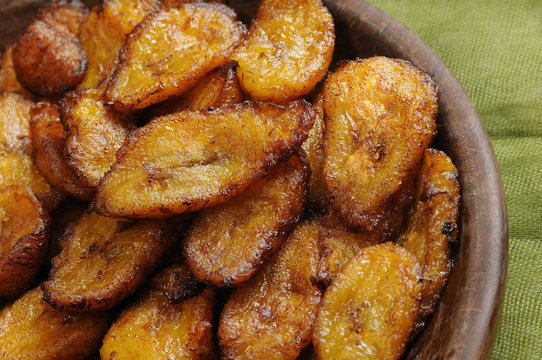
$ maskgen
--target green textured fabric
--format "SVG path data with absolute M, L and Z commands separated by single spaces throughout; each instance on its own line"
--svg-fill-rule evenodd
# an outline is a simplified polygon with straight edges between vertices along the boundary
M 466 0 L 456 1 L 428 0 L 369 0 L 374 4 L 394 17 L 415 33 L 439 55 L 460 81 L 473 101 L 491 138 L 503 180 L 509 220 L 509 265 L 503 315 L 491 359 L 542 359 L 542 0 Z

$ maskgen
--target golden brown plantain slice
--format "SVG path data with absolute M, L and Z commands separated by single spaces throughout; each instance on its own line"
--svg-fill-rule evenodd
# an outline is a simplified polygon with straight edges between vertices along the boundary
M 19 296 L 32 285 L 48 253 L 50 216 L 32 190 L 26 186 L 12 185 L 0 188 L 0 298 L 13 297 Z
M 0 95 L 0 144 L 4 145 L 6 149 L 13 150 L 17 150 L 27 154 L 31 154 L 32 148 L 30 137 L 30 112 L 34 103 L 23 96 L 15 93 L 8 93 Z
M 279 251 L 268 260 L 257 275 L 234 290 L 223 310 L 218 331 L 219 343 L 223 359 L 296 359 L 302 349 L 310 343 L 312 330 L 322 293 L 312 281 L 316 274 L 318 259 L 318 219 L 300 223 L 292 232 Z
M 12 304 L 0 310 L 0 358 L 7 360 L 84 360 L 99 348 L 102 338 L 106 332 L 109 325 L 110 313 L 75 313 L 65 312 L 54 309 L 44 301 L 42 292 L 38 287 L 26 293 Z
M 340 359 L 398 359 L 403 352 L 412 330 L 418 311 L 421 288 L 421 269 L 415 257 L 403 248 L 390 242 L 364 248 L 350 260 L 326 291 L 322 300 L 313 334 L 313 342 L 318 358 L 323 360 Z
M 148 16 L 137 26 L 127 38 L 119 57 L 119 62 L 105 92 L 106 101 L 113 103 L 115 107 L 127 109 L 141 109 L 185 92 L 207 73 L 217 67 L 227 63 L 229 55 L 240 42 L 245 30 L 244 25 L 237 21 L 235 13 L 225 5 L 217 4 L 205 4 L 197 3 L 160 11 Z
M 11 44 L 6 50 L 2 56 L 0 60 L 0 93 L 6 93 L 11 92 L 19 94 L 31 99 L 34 96 L 23 87 L 17 78 L 16 75 L 12 59 L 12 50 L 13 46 Z
M 375 57 L 369 59 L 344 62 L 326 81 L 324 88 L 324 112 L 326 124 L 323 176 L 332 207 L 348 226 L 370 230 L 393 215 L 393 206 L 404 207 L 400 199 L 413 178 L 424 149 L 431 143 L 436 131 L 435 120 L 438 112 L 437 89 L 431 78 L 403 60 Z
M 154 276 L 151 282 L 151 287 L 162 292 L 170 304 L 177 304 L 188 298 L 195 296 L 203 289 L 204 285 L 198 281 L 189 268 L 185 263 L 179 264 L 171 265 Z
M 127 35 L 133 30 L 135 26 L 143 20 L 145 16 L 155 11 L 157 11 L 163 8 L 163 6 L 160 0 L 106 0 L 104 3 L 103 10 L 104 16 L 118 23 L 123 34 Z
M 130 121 L 130 117 L 104 105 L 101 100 L 101 91 L 84 89 L 69 94 L 62 99 L 60 108 L 62 124 L 67 131 L 65 147 L 65 155 L 68 164 L 78 177 L 80 185 L 95 190 L 100 180 L 115 161 L 117 151 L 125 142 L 136 126 Z
M 250 186 L 245 192 L 225 203 L 205 209 L 197 214 L 184 242 L 184 251 L 187 262 L 197 278 L 201 281 L 209 282 L 221 286 L 232 286 L 246 281 L 258 271 L 265 258 L 279 247 L 301 215 L 306 201 L 307 183 L 310 172 L 305 157 L 294 155 L 289 161 L 278 165 L 273 173 Z
M 263 0 L 259 8 L 256 17 L 251 26 L 246 42 L 241 45 L 231 57 L 239 63 L 237 71 L 243 89 L 255 99 L 278 102 L 282 102 L 294 99 L 311 91 L 326 74 L 332 58 L 335 39 L 333 18 L 327 9 L 320 0 L 293 0 L 289 1 L 271 0 Z
M 53 259 L 49 279 L 42 284 L 45 300 L 58 309 L 83 312 L 109 309 L 135 292 L 152 272 L 163 255 L 173 244 L 176 238 L 175 220 L 116 220 L 100 216 L 94 213 L 86 213 L 73 225 L 73 229 L 64 235 L 68 237 L 61 240 L 61 253 Z
M 407 229 L 401 236 L 398 242 L 416 256 L 422 267 L 423 286 L 417 328 L 423 327 L 424 318 L 434 311 L 438 302 L 440 294 L 445 286 L 451 267 L 451 250 L 450 245 L 456 241 L 459 208 L 460 190 L 458 179 L 458 171 L 448 156 L 442 152 L 434 149 L 427 149 L 424 153 L 421 168 L 416 181 L 416 195 L 413 210 L 408 219 Z
M 102 359 L 115 360 L 130 359 L 192 359 L 196 360 L 203 359 L 212 352 L 214 345 L 212 341 L 213 334 L 212 329 L 213 308 L 215 303 L 216 290 L 210 287 L 206 288 L 196 296 L 186 298 L 177 304 L 170 303 L 162 291 L 151 287 L 150 289 L 145 289 L 138 299 L 124 311 L 111 327 L 104 338 L 100 353 Z M 188 278 L 179 278 L 181 282 Z
M 159 118 L 134 132 L 127 143 L 118 151 L 116 162 L 102 180 L 93 205 L 97 212 L 107 216 L 128 217 L 159 217 L 194 211 L 223 202 L 240 193 L 252 183 L 267 174 L 279 161 L 287 159 L 298 149 L 306 138 L 313 121 L 311 105 L 300 99 L 284 107 L 269 103 L 247 102 L 240 104 L 224 106 L 214 111 L 183 112 Z
M 60 121 L 60 116 L 57 106 L 51 103 L 43 102 L 39 102 L 31 111 L 31 122 L 30 127 L 34 162 L 37 168 L 43 177 L 61 193 L 65 195 L 71 195 L 79 199 L 86 200 L 90 200 L 94 197 L 95 191 L 86 187 L 80 186 L 78 178 L 73 171 L 68 165 L 64 156 L 64 148 L 66 141 L 66 133 Z

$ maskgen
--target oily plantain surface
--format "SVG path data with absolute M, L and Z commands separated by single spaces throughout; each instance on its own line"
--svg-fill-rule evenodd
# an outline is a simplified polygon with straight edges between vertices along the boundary
M 5 51 L 2 56 L 0 60 L 0 93 L 6 93 L 11 92 L 19 94 L 24 96 L 28 98 L 32 98 L 34 96 L 23 87 L 17 78 L 14 67 L 12 59 L 12 51 L 13 47 L 11 44 Z
M 115 161 L 117 151 L 125 142 L 132 131 L 136 129 L 135 125 L 130 121 L 130 117 L 104 105 L 101 99 L 101 91 L 84 89 L 69 94 L 61 100 L 61 121 L 67 132 L 65 147 L 65 156 L 68 164 L 77 176 L 82 187 L 86 187 L 92 190 L 96 189 L 100 180 Z
M 394 207 L 405 208 L 401 200 L 408 192 L 405 188 L 411 185 L 424 150 L 431 143 L 436 131 L 435 120 L 438 112 L 437 89 L 430 78 L 405 61 L 380 57 L 343 62 L 332 75 L 327 78 L 324 88 L 325 146 L 323 176 L 331 206 L 350 227 L 372 230 L 378 223 L 393 216 Z
M 110 314 L 106 313 L 85 313 L 85 314 L 65 312 L 54 309 L 44 301 L 42 292 L 39 287 L 26 293 L 12 304 L 7 306 L 0 310 L 0 358 L 7 360 L 84 360 L 97 350 L 109 325 Z
M 172 265 L 161 271 L 152 278 L 150 285 L 151 288 L 157 291 L 161 291 L 163 295 L 167 298 L 168 302 L 172 304 L 177 304 L 185 300 L 198 294 L 202 290 L 204 285 L 197 280 L 188 266 L 185 262 Z
M 333 17 L 320 0 L 294 0 L 290 1 L 270 0 L 264 0 L 260 5 L 255 20 L 250 27 L 247 39 L 236 51 L 231 57 L 239 63 L 237 71 L 243 89 L 255 99 L 277 102 L 282 102 L 294 99 L 311 91 L 315 86 L 326 74 L 332 58 L 335 40 Z
M 102 359 L 115 360 L 130 359 L 187 359 L 202 360 L 211 353 L 214 346 L 212 339 L 213 308 L 215 303 L 216 290 L 208 286 L 202 292 L 195 296 L 187 298 L 176 304 L 171 304 L 161 290 L 146 289 L 133 304 L 123 311 L 119 317 L 113 324 L 104 338 L 100 354 Z
M 64 153 L 64 148 L 67 135 L 60 121 L 60 115 L 57 106 L 51 103 L 45 102 L 41 102 L 32 108 L 30 115 L 31 117 L 30 129 L 33 151 L 32 153 L 35 165 L 42 176 L 57 190 L 64 195 L 71 195 L 79 199 L 86 200 L 91 200 L 96 192 L 93 190 L 79 185 L 79 181 L 72 169 L 68 166 Z
M 417 257 L 422 269 L 423 286 L 421 296 L 420 312 L 417 320 L 419 329 L 423 326 L 423 320 L 435 310 L 441 293 L 447 281 L 451 266 L 451 245 L 455 243 L 457 235 L 457 225 L 459 213 L 460 186 L 458 179 L 458 171 L 448 156 L 441 151 L 429 148 L 424 152 L 421 168 L 416 181 L 416 193 L 414 207 L 409 217 L 406 230 L 401 236 L 398 242 Z
M 415 257 L 403 248 L 390 242 L 364 248 L 351 259 L 327 289 L 322 300 L 313 334 L 313 342 L 318 358 L 323 360 L 338 359 L 398 359 L 403 352 L 412 330 L 418 312 L 421 283 L 420 279 L 421 269 Z
M 257 275 L 234 290 L 222 311 L 218 333 L 222 359 L 296 359 L 302 349 L 310 343 L 312 330 L 322 293 L 312 281 L 316 274 L 318 259 L 318 220 L 307 220 L 297 225 L 279 251 L 268 260 Z
M 287 159 L 300 148 L 312 124 L 312 110 L 309 104 L 301 100 L 291 103 L 286 107 L 269 103 L 249 102 L 233 105 L 226 105 L 214 111 L 182 112 L 159 118 L 132 133 L 129 142 L 122 147 L 117 154 L 118 160 L 102 180 L 93 204 L 96 211 L 106 216 L 129 217 L 159 217 L 199 210 L 205 207 L 219 204 L 242 192 L 253 182 L 268 174 L 279 161 Z
M 7 93 L 0 95 L 0 144 L 4 145 L 7 149 L 20 151 L 30 155 L 32 148 L 30 138 L 30 112 L 34 103 L 23 96 L 15 93 Z
M 116 108 L 131 109 L 141 109 L 185 92 L 207 73 L 215 68 L 227 63 L 229 55 L 241 40 L 245 30 L 244 25 L 237 21 L 235 13 L 225 5 L 196 3 L 160 11 L 147 16 L 132 32 L 127 38 L 119 57 L 119 62 L 108 84 L 105 94 L 106 101 L 113 103 Z
M 246 281 L 256 273 L 267 256 L 278 248 L 302 213 L 306 201 L 307 183 L 310 171 L 305 158 L 295 155 L 289 161 L 278 165 L 271 174 L 255 183 L 240 195 L 225 203 L 201 211 L 197 213 L 184 241 L 184 251 L 187 262 L 199 281 L 210 282 L 219 286 L 232 286 Z
M 48 213 L 30 188 L 26 186 L 11 185 L 0 188 L 0 217 L 1 221 L 0 242 L 0 298 L 15 297 L 20 295 L 31 286 L 48 254 L 50 217 Z
M 65 233 L 66 238 L 61 240 L 61 252 L 53 259 L 49 279 L 42 284 L 45 300 L 58 309 L 83 312 L 109 309 L 133 293 L 153 271 L 165 252 L 174 244 L 176 233 L 174 220 L 170 219 L 161 221 L 153 220 L 117 220 L 103 217 L 94 213 L 85 213 L 73 226 L 72 230 Z

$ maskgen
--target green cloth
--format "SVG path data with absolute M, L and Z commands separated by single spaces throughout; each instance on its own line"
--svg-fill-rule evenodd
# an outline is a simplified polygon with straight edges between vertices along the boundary
M 509 264 L 503 314 L 491 359 L 542 359 L 542 0 L 415 0 L 369 0 L 374 4 L 398 20 L 415 33 L 438 54 L 460 81 L 475 104 L 491 139 L 503 180 L 509 220 Z

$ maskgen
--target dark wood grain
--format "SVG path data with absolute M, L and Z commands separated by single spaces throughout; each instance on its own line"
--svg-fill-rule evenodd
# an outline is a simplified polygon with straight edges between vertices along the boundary
M 502 186 L 493 151 L 486 132 L 474 106 L 457 80 L 438 56 L 414 34 L 384 12 L 361 0 L 323 0 L 335 18 L 337 38 L 335 59 L 365 57 L 380 55 L 405 59 L 432 76 L 439 88 L 440 103 L 439 132 L 435 145 L 450 155 L 459 170 L 462 189 L 460 236 L 453 269 L 442 299 L 428 325 L 405 354 L 405 359 L 450 359 L 473 360 L 488 358 L 501 312 L 507 263 L 507 223 Z M 0 0 L 0 47 L 8 46 L 31 20 L 38 6 L 45 2 L 37 0 L 9 1 Z M 229 4 L 237 10 L 241 19 L 247 23 L 254 16 L 258 1 L 230 0 Z

